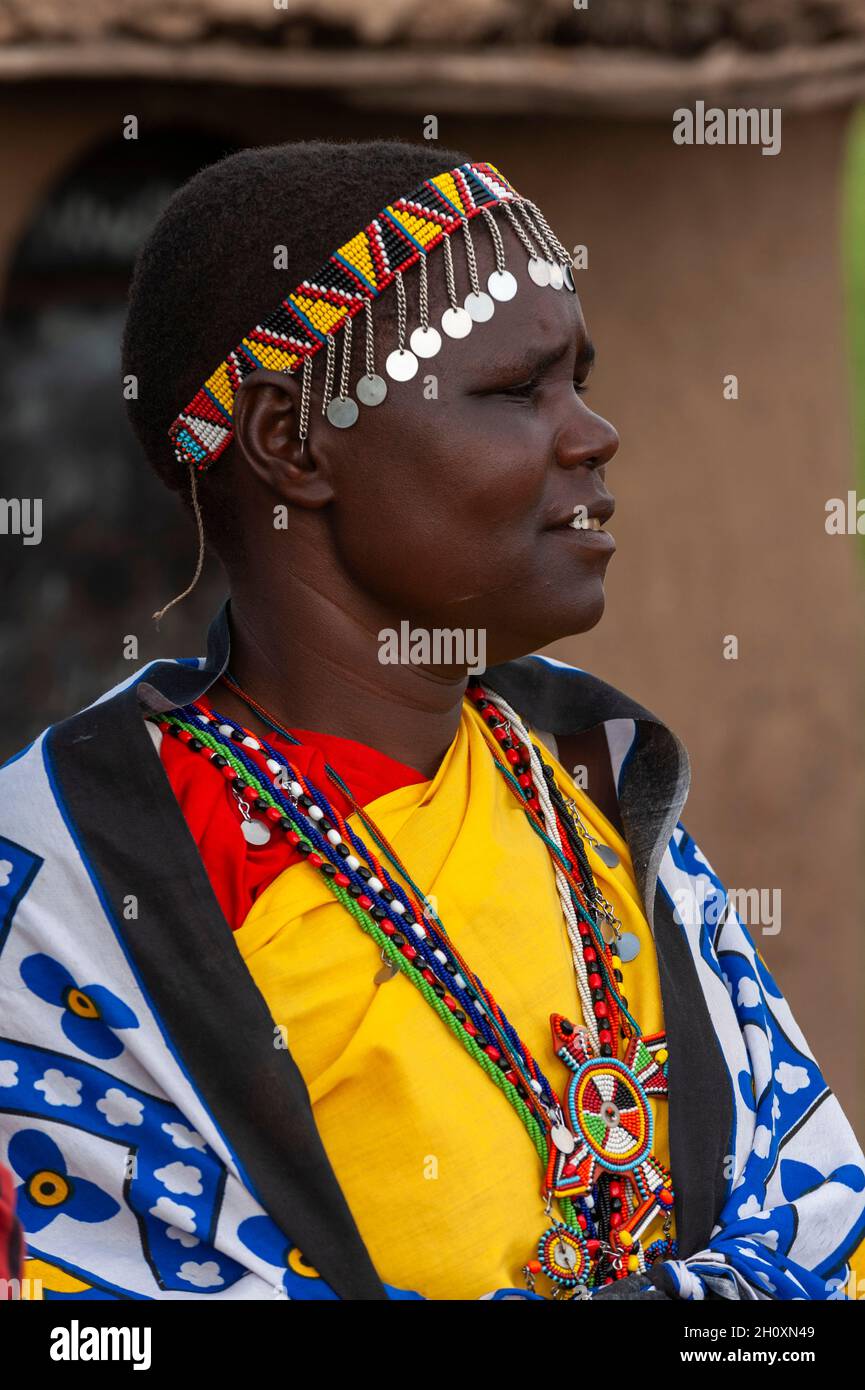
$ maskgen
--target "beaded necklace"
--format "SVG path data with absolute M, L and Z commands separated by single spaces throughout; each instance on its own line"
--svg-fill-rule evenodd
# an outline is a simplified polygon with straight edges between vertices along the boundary
M 346 798 L 380 853 L 361 839 L 320 789 L 299 773 L 281 752 L 231 719 L 195 703 L 149 719 L 220 769 L 236 798 L 246 840 L 261 845 L 276 831 L 324 878 L 331 892 L 378 946 L 387 975 L 403 973 L 510 1103 L 529 1134 L 543 1167 L 543 1213 L 550 1218 L 554 1200 L 560 1213 L 544 1232 L 522 1272 L 530 1289 L 541 1272 L 553 1283 L 553 1297 L 590 1297 L 593 1290 L 676 1253 L 670 1234 L 673 1200 L 671 1176 L 652 1154 L 653 1120 L 648 1096 L 667 1096 L 665 1034 L 643 1037 L 621 991 L 620 922 L 595 883 L 584 843 L 596 844 L 513 708 L 472 676 L 466 694 L 475 704 L 492 758 L 551 856 L 571 946 L 584 1022 L 578 1026 L 558 1013 L 549 1016 L 554 1050 L 572 1073 L 562 1101 L 496 1000 L 452 943 L 438 914 L 338 773 L 325 762 L 326 776 Z M 288 744 L 300 743 L 226 673 L 222 681 Z M 662 1237 L 645 1247 L 641 1238 L 660 1212 L 664 1218 Z M 264 760 L 267 776 L 253 754 Z

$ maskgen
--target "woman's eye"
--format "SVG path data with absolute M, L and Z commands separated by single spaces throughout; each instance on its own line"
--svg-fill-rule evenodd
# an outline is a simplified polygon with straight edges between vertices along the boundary
M 537 379 L 510 387 L 502 389 L 501 394 L 516 398 L 528 398 L 532 396 L 540 385 Z

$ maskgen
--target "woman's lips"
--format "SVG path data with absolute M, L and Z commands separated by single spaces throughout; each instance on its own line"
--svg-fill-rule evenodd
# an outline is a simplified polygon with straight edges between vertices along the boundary
M 601 554 L 611 555 L 616 549 L 615 539 L 611 532 L 606 531 L 602 521 L 597 517 L 589 517 L 583 520 L 575 518 L 569 522 L 550 529 L 553 533 L 567 535 L 569 532 L 577 544 L 596 550 Z

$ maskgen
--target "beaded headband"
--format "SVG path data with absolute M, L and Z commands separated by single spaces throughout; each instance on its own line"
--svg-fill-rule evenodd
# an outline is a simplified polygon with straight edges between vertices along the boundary
M 353 319 L 362 309 L 365 314 L 365 370 L 355 386 L 356 399 L 369 408 L 382 403 L 388 390 L 386 380 L 376 372 L 372 304 L 390 284 L 396 283 L 398 342 L 385 361 L 386 374 L 394 381 L 409 381 L 418 371 L 418 358 L 434 357 L 441 347 L 441 334 L 429 323 L 427 257 L 441 244 L 449 306 L 440 320 L 443 332 L 460 339 L 493 316 L 496 301 L 510 300 L 517 293 L 517 280 L 506 267 L 503 241 L 492 210 L 501 209 L 529 257 L 528 272 L 534 283 L 575 292 L 570 256 L 535 205 L 521 196 L 493 164 L 471 161 L 424 181 L 415 191 L 385 207 L 371 223 L 331 255 L 314 276 L 303 281 L 226 356 L 168 430 L 178 460 L 202 474 L 221 456 L 233 437 L 234 398 L 243 379 L 260 367 L 290 373 L 303 369 L 299 435 L 303 444 L 307 436 L 313 359 L 323 346 L 326 351 L 322 412 L 336 428 L 352 427 L 359 415 L 357 401 L 348 395 Z M 482 290 L 469 223 L 480 214 L 493 241 L 496 265 Z M 471 289 L 461 306 L 457 299 L 450 237 L 461 228 Z M 407 303 L 403 273 L 417 262 L 419 266 L 418 321 L 406 347 Z M 342 360 L 337 394 L 333 392 L 336 367 L 336 334 L 342 329 Z

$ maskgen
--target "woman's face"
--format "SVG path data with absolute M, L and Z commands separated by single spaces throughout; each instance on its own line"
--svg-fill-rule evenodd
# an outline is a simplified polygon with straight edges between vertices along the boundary
M 407 619 L 413 627 L 485 630 L 487 665 L 510 659 L 596 624 L 604 609 L 604 574 L 615 544 L 607 533 L 564 526 L 581 506 L 605 519 L 613 506 L 605 481 L 606 466 L 619 445 L 615 429 L 588 406 L 581 393 L 593 358 L 578 300 L 575 294 L 536 286 L 525 271 L 526 254 L 505 223 L 501 223 L 507 258 L 520 286 L 514 300 L 496 304 L 494 317 L 458 341 L 442 335 L 442 350 L 432 359 L 420 359 L 418 374 L 408 383 L 389 381 L 386 401 L 374 409 L 361 406 L 359 422 L 344 431 L 323 423 L 310 435 L 311 453 L 327 471 L 334 495 L 318 516 L 328 526 L 330 551 L 349 581 L 384 608 L 394 628 Z M 430 320 L 436 327 L 447 304 L 440 247 L 429 256 Z M 495 265 L 489 235 L 475 222 L 472 227 L 482 287 Z M 377 318 L 376 370 L 397 341 L 390 305 L 387 322 Z M 460 234 L 452 237 L 459 303 L 470 289 Z M 363 315 L 355 319 L 351 386 L 363 371 Z M 416 320 L 417 271 L 406 273 L 410 331 Z

